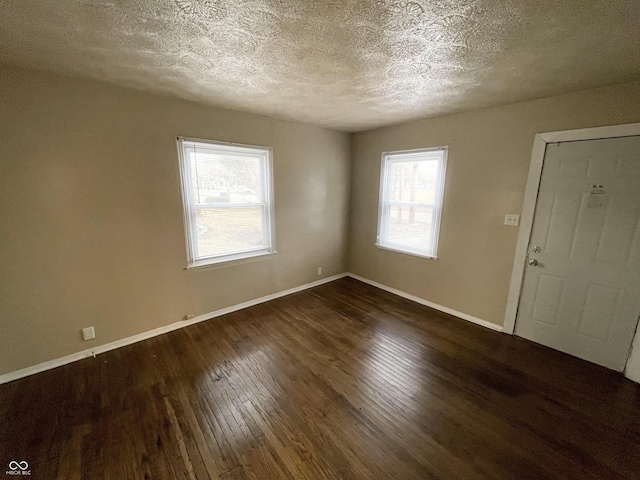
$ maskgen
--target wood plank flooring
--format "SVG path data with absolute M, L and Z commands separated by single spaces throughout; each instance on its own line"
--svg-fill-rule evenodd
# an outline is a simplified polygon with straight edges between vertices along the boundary
M 640 478 L 640 386 L 608 370 L 515 337 L 494 332 L 432 310 L 346 277 L 340 280 L 72 364 L 0 386 L 0 477 L 10 461 L 27 461 L 33 478 L 94 479 L 529 479 L 607 479 Z

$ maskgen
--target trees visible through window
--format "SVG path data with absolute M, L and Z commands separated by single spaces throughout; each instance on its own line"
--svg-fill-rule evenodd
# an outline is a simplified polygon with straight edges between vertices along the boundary
M 201 141 L 179 138 L 179 142 L 185 222 L 190 267 L 198 266 L 271 253 L 275 251 L 273 219 L 271 149 Z
M 377 245 L 382 248 L 432 258 L 437 257 L 437 250 L 445 176 L 447 148 L 441 148 L 383 153 L 378 226 Z

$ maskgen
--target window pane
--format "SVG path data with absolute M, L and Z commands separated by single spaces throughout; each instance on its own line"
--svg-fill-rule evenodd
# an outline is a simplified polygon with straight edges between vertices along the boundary
M 388 231 L 386 237 L 386 243 L 389 243 L 415 249 L 431 251 L 431 240 L 434 208 L 430 207 L 411 207 L 391 206 L 387 224 Z
M 263 217 L 263 207 L 259 206 L 196 209 L 196 218 L 198 257 L 212 256 L 265 247 L 265 235 Z
M 263 203 L 265 199 L 263 172 L 265 162 L 263 157 L 242 155 L 237 157 L 231 153 L 197 146 L 189 151 L 189 158 L 192 177 L 192 188 L 195 204 L 234 203 Z
M 275 246 L 272 205 L 272 181 L 271 150 L 267 148 L 183 139 L 178 139 L 182 149 L 181 163 L 189 266 L 193 267 L 235 260 L 242 258 L 274 252 Z
M 381 178 L 381 190 L 377 241 L 379 247 L 436 259 L 446 167 L 447 147 L 385 153 L 383 157 L 383 166 Z
M 391 163 L 391 176 L 389 186 L 390 190 L 389 200 L 405 202 L 434 203 L 436 196 L 436 188 L 438 168 L 438 159 L 432 160 L 410 161 L 395 161 Z

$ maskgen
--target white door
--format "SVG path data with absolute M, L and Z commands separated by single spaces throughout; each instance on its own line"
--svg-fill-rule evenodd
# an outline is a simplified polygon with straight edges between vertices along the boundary
M 546 151 L 515 329 L 517 335 L 621 372 L 626 362 L 640 313 L 640 137 L 629 137 L 548 144 Z

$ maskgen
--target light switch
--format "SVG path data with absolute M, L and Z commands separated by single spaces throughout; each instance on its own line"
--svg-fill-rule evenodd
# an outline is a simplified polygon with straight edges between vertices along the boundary
M 519 224 L 519 219 L 520 215 L 518 214 L 506 214 L 505 217 L 504 224 L 507 225 L 514 226 L 518 226 Z
M 95 338 L 95 331 L 93 326 L 90 327 L 84 328 L 83 327 L 82 332 L 83 338 L 85 341 L 90 340 Z

